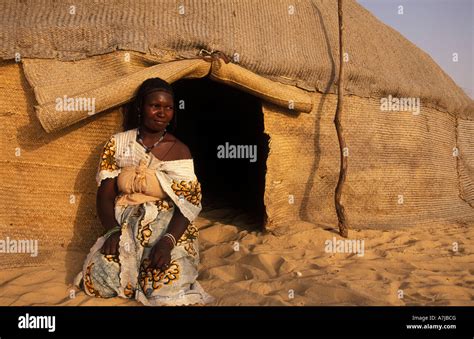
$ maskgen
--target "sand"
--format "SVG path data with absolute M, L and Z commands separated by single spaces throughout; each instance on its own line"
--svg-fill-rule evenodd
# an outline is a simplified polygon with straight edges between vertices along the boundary
M 199 280 L 204 288 L 217 299 L 213 305 L 266 305 L 270 306 L 307 305 L 473 305 L 474 295 L 474 222 L 438 222 L 392 231 L 370 230 L 351 230 L 349 238 L 364 240 L 364 255 L 360 256 L 355 253 L 326 253 L 326 240 L 341 239 L 332 225 L 319 225 L 303 222 L 280 228 L 271 233 L 252 230 L 242 215 L 236 217 L 228 210 L 213 210 L 197 219 L 196 224 L 200 230 L 201 262 Z M 138 302 L 118 298 L 100 299 L 90 297 L 72 287 L 72 275 L 79 270 L 87 251 L 77 252 L 78 260 L 74 267 L 61 265 L 15 268 L 2 271 L 0 281 L 0 305 L 97 305 L 140 306 Z

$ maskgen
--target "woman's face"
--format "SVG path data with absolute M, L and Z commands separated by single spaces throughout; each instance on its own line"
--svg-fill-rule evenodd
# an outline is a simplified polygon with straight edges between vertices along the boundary
M 171 94 L 167 92 L 163 91 L 156 91 L 147 95 L 144 100 L 142 116 L 143 116 L 142 125 L 151 130 L 156 131 L 160 131 L 164 130 L 173 117 L 174 111 L 174 107 L 173 98 Z

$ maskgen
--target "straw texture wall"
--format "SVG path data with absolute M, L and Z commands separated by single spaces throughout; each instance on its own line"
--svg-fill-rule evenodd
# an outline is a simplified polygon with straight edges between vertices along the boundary
M 457 130 L 458 148 L 460 156 L 457 158 L 458 164 L 458 173 L 460 181 L 460 196 L 474 208 L 474 122 L 461 119 L 457 119 Z
M 141 52 L 161 57 L 166 54 L 174 59 L 193 58 L 201 48 L 219 50 L 230 56 L 238 53 L 240 63 L 244 68 L 275 81 L 292 84 L 307 89 L 334 93 L 337 70 L 338 50 L 336 0 L 295 0 L 290 3 L 285 0 L 202 0 L 165 1 L 159 0 L 86 0 L 78 1 L 28 0 L 24 1 L 4 0 L 0 2 L 0 58 L 14 58 L 17 52 L 24 58 L 57 58 L 63 60 L 76 60 L 121 49 Z M 365 97 L 389 94 L 404 97 L 420 97 L 425 105 L 473 120 L 473 103 L 436 64 L 429 56 L 389 27 L 383 24 L 353 0 L 345 2 L 345 39 L 348 62 L 346 68 L 346 92 Z
M 0 2 L 0 57 L 10 59 L 20 52 L 25 68 L 11 61 L 0 62 L 0 118 L 4 131 L 1 135 L 0 185 L 0 205 L 5 206 L 0 213 L 0 238 L 39 239 L 39 257 L 0 254 L 0 267 L 50 264 L 50 259 L 80 261 L 72 252 L 78 249 L 87 250 L 102 230 L 95 211 L 95 173 L 100 150 L 105 140 L 121 128 L 121 116 L 118 110 L 109 108 L 121 103 L 135 85 L 107 83 L 109 78 L 130 80 L 130 74 L 154 71 L 153 67 L 168 67 L 171 61 L 184 60 L 194 65 L 196 54 L 201 48 L 222 50 L 227 55 L 239 54 L 243 72 L 237 73 L 216 68 L 214 79 L 255 93 L 262 98 L 266 132 L 270 137 L 270 152 L 267 163 L 265 201 L 270 229 L 299 219 L 335 225 L 334 194 L 339 165 L 338 143 L 333 123 L 336 101 L 334 84 L 337 71 L 337 15 L 335 1 L 294 1 L 295 14 L 289 15 L 288 2 L 275 0 L 183 1 L 186 14 L 180 15 L 174 1 L 7 1 Z M 408 225 L 413 222 L 473 216 L 474 194 L 474 104 L 427 55 L 352 1 L 347 1 L 347 92 L 354 94 L 346 97 L 343 119 L 349 151 L 349 172 L 343 194 L 343 201 L 352 227 L 389 229 Z M 33 106 L 49 102 L 57 94 L 67 94 L 77 84 L 81 90 L 97 90 L 104 98 L 106 111 L 83 121 L 76 117 L 64 124 L 61 117 L 47 114 L 52 120 L 38 120 Z M 291 97 L 301 93 L 297 87 L 329 94 L 311 93 L 312 111 L 308 114 L 287 111 L 269 102 L 272 97 L 281 105 L 287 100 L 277 83 L 293 84 Z M 409 112 L 381 112 L 379 98 L 388 95 L 421 98 L 422 112 L 416 117 Z M 108 58 L 117 49 L 136 51 L 131 63 L 97 63 L 97 58 Z M 78 68 L 76 73 L 61 72 L 57 60 L 83 60 L 69 66 Z M 204 65 L 200 60 L 195 74 L 206 75 L 215 65 Z M 57 133 L 47 134 L 39 122 L 51 127 Z M 70 5 L 76 5 L 76 15 L 69 14 Z M 306 99 L 301 99 L 302 107 L 308 108 Z M 32 60 L 27 58 L 48 58 L 52 60 Z M 452 156 L 456 146 L 460 156 Z M 59 89 L 55 88 L 59 80 L 63 83 Z M 111 102 L 110 93 L 117 95 Z
M 37 257 L 33 257 L 28 254 L 0 254 L 0 267 L 45 264 L 51 265 L 68 260 L 79 262 L 81 258 L 70 254 L 73 249 L 87 251 L 95 240 L 103 231 L 96 215 L 95 198 L 97 189 L 95 179 L 99 156 L 105 140 L 121 129 L 121 114 L 117 109 L 95 117 L 87 124 L 80 123 L 72 128 L 68 128 L 53 135 L 45 133 L 34 113 L 35 98 L 19 65 L 12 62 L 0 62 L 0 121 L 2 128 L 0 135 L 0 179 L 0 239 L 38 239 L 39 253 Z M 54 263 L 48 260 L 55 257 Z
M 53 134 L 45 133 L 34 113 L 35 97 L 19 65 L 11 62 L 0 63 L 0 117 L 4 131 L 1 136 L 0 175 L 2 179 L 0 202 L 5 207 L 0 213 L 0 239 L 39 239 L 40 256 L 0 254 L 0 267 L 57 263 L 66 261 L 77 262 L 81 258 L 75 251 L 88 249 L 102 230 L 95 211 L 96 186 L 94 180 L 99 152 L 105 140 L 121 128 L 121 116 L 119 110 L 111 110 Z M 342 198 L 352 227 L 388 229 L 410 225 L 414 222 L 474 216 L 472 207 L 474 174 L 473 169 L 474 155 L 472 143 L 474 126 L 471 121 L 456 119 L 448 113 L 423 107 L 420 116 L 414 116 L 409 112 L 381 112 L 379 100 L 348 96 L 343 122 L 346 127 L 349 150 L 349 172 Z M 334 226 L 336 219 L 333 200 L 338 171 L 338 145 L 333 121 L 337 96 L 316 94 L 313 97 L 313 111 L 309 114 L 286 111 L 275 105 L 263 103 L 265 131 L 270 137 L 270 152 L 267 162 L 265 201 L 269 230 L 300 219 Z M 459 147 L 460 157 L 452 157 L 453 147 Z M 404 204 L 398 204 L 399 195 L 404 195 Z M 294 204 L 289 204 L 289 195 L 293 195 Z
M 348 174 L 342 197 L 351 227 L 387 229 L 408 226 L 416 222 L 428 222 L 435 219 L 451 219 L 474 216 L 474 209 L 468 204 L 473 202 L 474 162 L 473 143 L 474 131 L 472 122 L 460 120 L 459 137 L 456 141 L 456 120 L 453 116 L 434 109 L 422 107 L 420 115 L 414 115 L 410 112 L 381 112 L 379 100 L 347 96 L 345 100 L 345 107 L 342 121 L 349 151 Z M 339 171 L 339 147 L 333 122 L 336 105 L 336 96 L 315 94 L 314 110 L 309 114 L 295 115 L 268 104 L 264 104 L 265 133 L 270 134 L 270 152 L 267 162 L 265 205 L 270 219 L 267 227 L 271 229 L 298 220 L 316 221 L 334 226 L 337 222 L 334 206 L 334 193 Z M 454 147 L 461 149 L 458 157 L 452 155 Z

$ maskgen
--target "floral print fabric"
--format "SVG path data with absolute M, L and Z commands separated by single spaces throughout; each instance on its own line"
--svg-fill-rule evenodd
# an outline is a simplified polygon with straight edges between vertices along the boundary
M 107 238 L 101 236 L 91 249 L 84 263 L 82 274 L 86 294 L 97 297 L 108 298 L 117 296 L 136 299 L 145 305 L 172 305 L 203 304 L 211 302 L 213 298 L 205 292 L 197 281 L 199 258 L 198 230 L 193 222 L 201 210 L 201 186 L 194 173 L 192 159 L 169 161 L 162 161 L 144 151 L 141 145 L 136 142 L 136 129 L 114 135 L 105 145 L 100 159 L 97 177 L 98 186 L 104 178 L 112 178 L 118 175 L 124 166 L 136 166 L 145 161 L 149 167 L 156 171 L 156 175 L 163 189 L 167 194 L 167 198 L 159 198 L 136 205 L 115 206 L 115 217 L 121 228 L 119 254 L 115 256 L 101 254 L 100 250 Z M 189 225 L 171 252 L 171 263 L 165 271 L 149 268 L 151 249 L 167 231 L 167 227 L 177 207 L 189 221 Z

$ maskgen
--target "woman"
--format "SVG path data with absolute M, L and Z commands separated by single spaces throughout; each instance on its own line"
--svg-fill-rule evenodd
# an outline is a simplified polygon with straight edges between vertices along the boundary
M 193 161 L 189 149 L 166 129 L 174 117 L 174 104 L 172 87 L 157 77 L 145 81 L 140 87 L 128 113 L 128 123 L 130 128 L 124 132 L 113 135 L 104 146 L 96 179 L 98 184 L 97 203 L 98 214 L 102 224 L 107 230 L 106 234 L 98 239 L 86 259 L 82 274 L 84 291 L 89 295 L 106 298 L 117 296 L 136 299 L 146 305 L 181 305 L 212 302 L 212 297 L 205 293 L 197 281 L 199 257 L 198 248 L 198 230 L 192 223 L 202 209 L 200 184 L 194 173 Z

